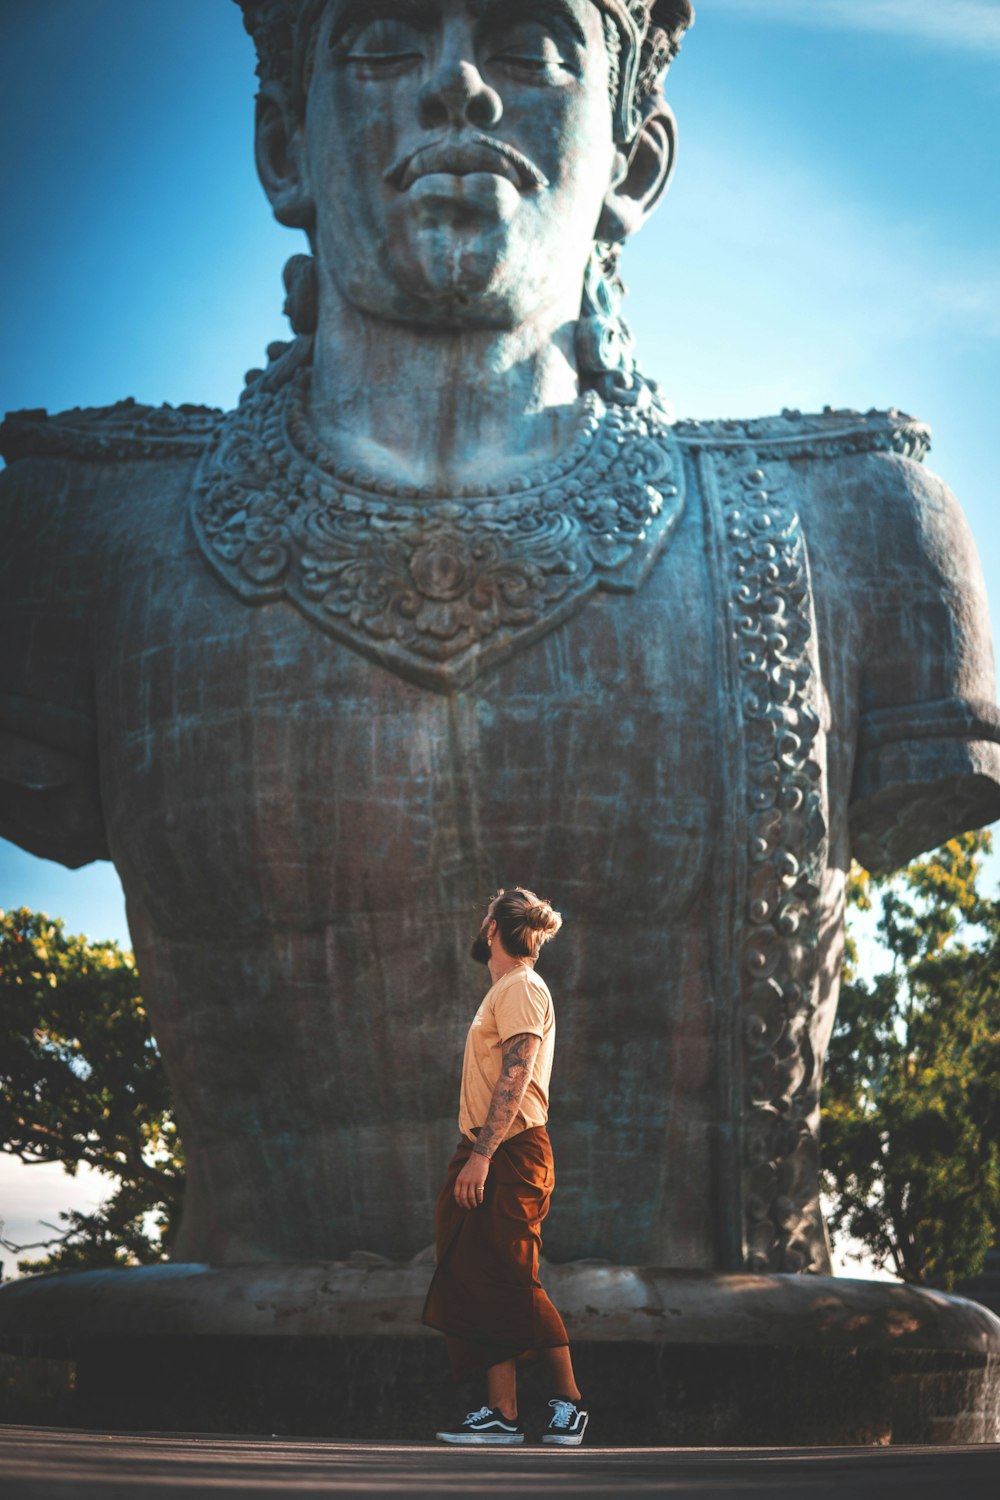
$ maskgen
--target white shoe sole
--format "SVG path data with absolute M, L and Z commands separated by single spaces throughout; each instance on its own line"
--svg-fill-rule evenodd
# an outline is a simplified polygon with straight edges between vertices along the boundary
M 565 1446 L 578 1446 L 582 1444 L 584 1435 L 589 1418 L 589 1414 L 584 1419 L 583 1424 L 579 1431 L 574 1434 L 545 1433 L 542 1437 L 542 1444 Z
M 525 1441 L 524 1434 L 474 1434 L 438 1432 L 436 1436 L 437 1440 L 455 1445 L 505 1446 L 521 1444 Z

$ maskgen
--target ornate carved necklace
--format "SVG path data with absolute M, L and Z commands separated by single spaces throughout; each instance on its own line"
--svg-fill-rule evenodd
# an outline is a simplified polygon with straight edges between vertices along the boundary
M 306 365 L 281 381 L 278 370 L 255 380 L 204 455 L 193 492 L 193 521 L 203 553 L 218 574 L 248 605 L 287 600 L 329 635 L 423 687 L 449 692 L 467 686 L 476 676 L 537 639 L 579 609 L 597 588 L 630 593 L 640 586 L 683 512 L 682 463 L 667 421 L 656 408 L 606 406 L 593 391 L 582 398 L 575 438 L 560 458 L 504 485 L 443 496 L 428 488 L 390 486 L 340 464 L 313 432 L 306 417 L 309 371 Z

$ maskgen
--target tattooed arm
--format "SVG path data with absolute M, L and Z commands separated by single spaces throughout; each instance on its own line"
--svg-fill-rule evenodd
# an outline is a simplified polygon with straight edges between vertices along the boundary
M 479 1189 L 484 1185 L 493 1153 L 503 1139 L 519 1108 L 531 1078 L 535 1061 L 541 1044 L 541 1037 L 531 1033 L 517 1033 L 503 1042 L 501 1072 L 493 1094 L 486 1121 L 480 1130 L 472 1154 L 457 1178 L 455 1186 L 455 1199 L 464 1208 L 475 1208 L 480 1200 Z
M 531 1033 L 520 1033 L 509 1037 L 502 1047 L 502 1061 L 500 1077 L 495 1087 L 487 1118 L 477 1137 L 474 1152 L 489 1158 L 503 1139 L 519 1108 L 531 1078 L 534 1065 L 541 1043 L 541 1037 Z

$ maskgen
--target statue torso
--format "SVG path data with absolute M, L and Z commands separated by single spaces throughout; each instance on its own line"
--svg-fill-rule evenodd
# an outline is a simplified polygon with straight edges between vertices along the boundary
M 181 476 L 172 501 L 156 504 L 163 528 L 121 572 L 105 603 L 98 697 L 103 791 L 111 852 L 122 875 L 145 986 L 156 983 L 157 1035 L 174 1072 L 198 1073 L 187 1100 L 212 1202 L 247 1174 L 265 1136 L 277 1194 L 296 1194 L 296 1205 L 244 1230 L 272 1243 L 284 1219 L 321 1254 L 413 1253 L 428 1242 L 439 1176 L 454 1139 L 461 1041 L 483 984 L 467 953 L 481 906 L 498 884 L 527 879 L 561 903 L 568 927 L 545 966 L 560 1017 L 551 1131 L 558 1146 L 562 1209 L 546 1241 L 556 1258 L 588 1253 L 635 1261 L 654 1240 L 673 1264 L 698 1264 L 709 1250 L 711 1211 L 701 1185 L 710 1173 L 715 1022 L 705 927 L 706 888 L 718 809 L 720 705 L 704 530 L 697 503 L 686 510 L 654 575 L 633 595 L 596 592 L 566 619 L 453 692 L 429 689 L 333 637 L 285 600 L 250 607 L 209 570 L 186 512 L 190 498 Z M 618 1159 L 633 1152 L 656 1165 L 656 1184 L 628 1188 L 622 1212 Z M 232 1227 L 239 1212 L 212 1215 Z
M 472 506 L 401 495 L 375 507 L 376 545 L 358 548 L 357 527 L 373 524 L 373 507 L 328 473 L 290 494 L 274 477 L 275 434 L 256 450 L 237 417 L 205 456 L 208 413 L 145 436 L 148 455 L 127 448 L 79 534 L 83 570 L 99 581 L 85 609 L 106 843 L 123 879 L 145 996 L 172 1079 L 191 1175 L 178 1258 L 337 1257 L 359 1248 L 405 1257 L 430 1241 L 433 1199 L 454 1137 L 460 1043 L 483 986 L 465 954 L 487 897 L 498 884 L 526 880 L 560 905 L 567 925 L 544 962 L 560 1021 L 551 1110 L 560 1192 L 545 1238 L 550 1255 L 698 1267 L 733 1265 L 745 1254 L 781 1269 L 822 1268 L 826 1256 L 815 1185 L 818 1065 L 833 1014 L 864 619 L 845 581 L 867 541 L 855 507 L 831 505 L 816 459 L 853 447 L 919 447 L 922 429 L 846 415 L 639 432 L 609 444 L 598 490 L 574 490 L 575 469 L 548 477 L 558 501 L 528 509 L 517 496 L 485 497 L 482 525 L 464 522 Z

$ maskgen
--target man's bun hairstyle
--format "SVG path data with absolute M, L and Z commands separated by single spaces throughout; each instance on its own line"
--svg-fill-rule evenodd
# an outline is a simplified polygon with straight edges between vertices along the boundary
M 558 932 L 562 925 L 562 916 L 548 901 L 538 897 L 534 892 L 521 887 L 512 887 L 500 890 L 494 900 L 492 916 L 495 921 L 503 947 L 511 956 L 536 958 L 542 946 Z

